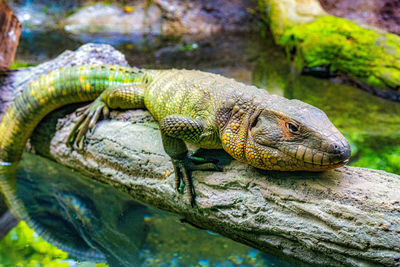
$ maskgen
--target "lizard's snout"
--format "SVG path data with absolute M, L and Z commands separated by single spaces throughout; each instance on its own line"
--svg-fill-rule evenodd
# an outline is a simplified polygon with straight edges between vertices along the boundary
M 329 145 L 328 150 L 329 153 L 336 154 L 341 154 L 344 150 L 344 146 L 340 144 L 337 142 L 333 142 L 333 143 Z
M 327 151 L 330 155 L 331 157 L 331 161 L 335 163 L 342 162 L 347 162 L 349 159 L 351 155 L 351 149 L 349 144 L 346 139 L 344 144 L 338 142 L 334 142 L 329 145 Z

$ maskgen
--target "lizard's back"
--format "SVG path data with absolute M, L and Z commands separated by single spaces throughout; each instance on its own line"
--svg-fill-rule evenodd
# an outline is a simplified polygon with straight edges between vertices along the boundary
M 239 87 L 247 87 L 251 89 L 254 87 L 249 86 L 219 75 L 195 70 L 163 70 L 158 72 L 148 85 L 144 93 L 145 105 L 155 119 L 155 120 L 160 121 L 167 116 L 172 115 L 180 115 L 203 122 L 205 126 L 205 135 L 201 142 L 196 145 L 205 148 L 221 148 L 216 121 L 216 114 L 218 109 L 226 99 L 233 95 L 233 91 Z

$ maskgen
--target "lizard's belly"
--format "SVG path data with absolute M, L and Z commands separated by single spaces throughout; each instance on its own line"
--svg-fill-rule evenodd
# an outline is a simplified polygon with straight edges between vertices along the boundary
M 222 149 L 222 144 L 219 137 L 218 133 L 214 132 L 208 135 L 205 135 L 201 137 L 199 142 L 196 144 L 195 145 L 201 148 L 210 149 Z

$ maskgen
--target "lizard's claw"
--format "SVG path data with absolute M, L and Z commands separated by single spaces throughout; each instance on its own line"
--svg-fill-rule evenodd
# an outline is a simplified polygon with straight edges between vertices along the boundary
M 83 138 L 88 130 L 93 129 L 99 119 L 100 115 L 103 114 L 104 118 L 109 118 L 109 109 L 105 103 L 99 99 L 96 99 L 91 105 L 79 109 L 79 112 L 83 113 L 79 116 L 78 120 L 71 131 L 67 139 L 67 145 L 71 147 L 76 144 L 78 149 L 83 149 Z
M 188 196 L 191 206 L 194 207 L 196 194 L 194 188 L 192 180 L 192 171 L 198 170 L 209 171 L 223 171 L 220 167 L 216 165 L 217 161 L 215 160 L 210 160 L 194 156 L 190 153 L 188 153 L 187 157 L 183 159 L 172 159 L 175 175 L 175 187 L 178 192 L 182 194 L 184 191 L 185 186 L 186 188 L 186 192 Z

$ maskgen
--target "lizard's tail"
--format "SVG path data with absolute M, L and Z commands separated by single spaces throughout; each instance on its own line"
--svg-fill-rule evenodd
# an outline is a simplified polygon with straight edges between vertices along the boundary
M 137 69 L 112 65 L 84 65 L 82 66 L 75 66 L 53 71 L 33 82 L 21 93 L 7 109 L 0 124 L 0 186 L 10 205 L 16 204 L 17 210 L 22 209 L 18 200 L 15 196 L 15 171 L 27 141 L 34 129 L 45 116 L 52 111 L 62 106 L 73 103 L 89 101 L 94 99 L 109 86 L 133 84 L 138 84 L 143 83 L 147 79 L 144 71 Z M 16 211 L 18 217 L 26 219 L 22 211 Z

